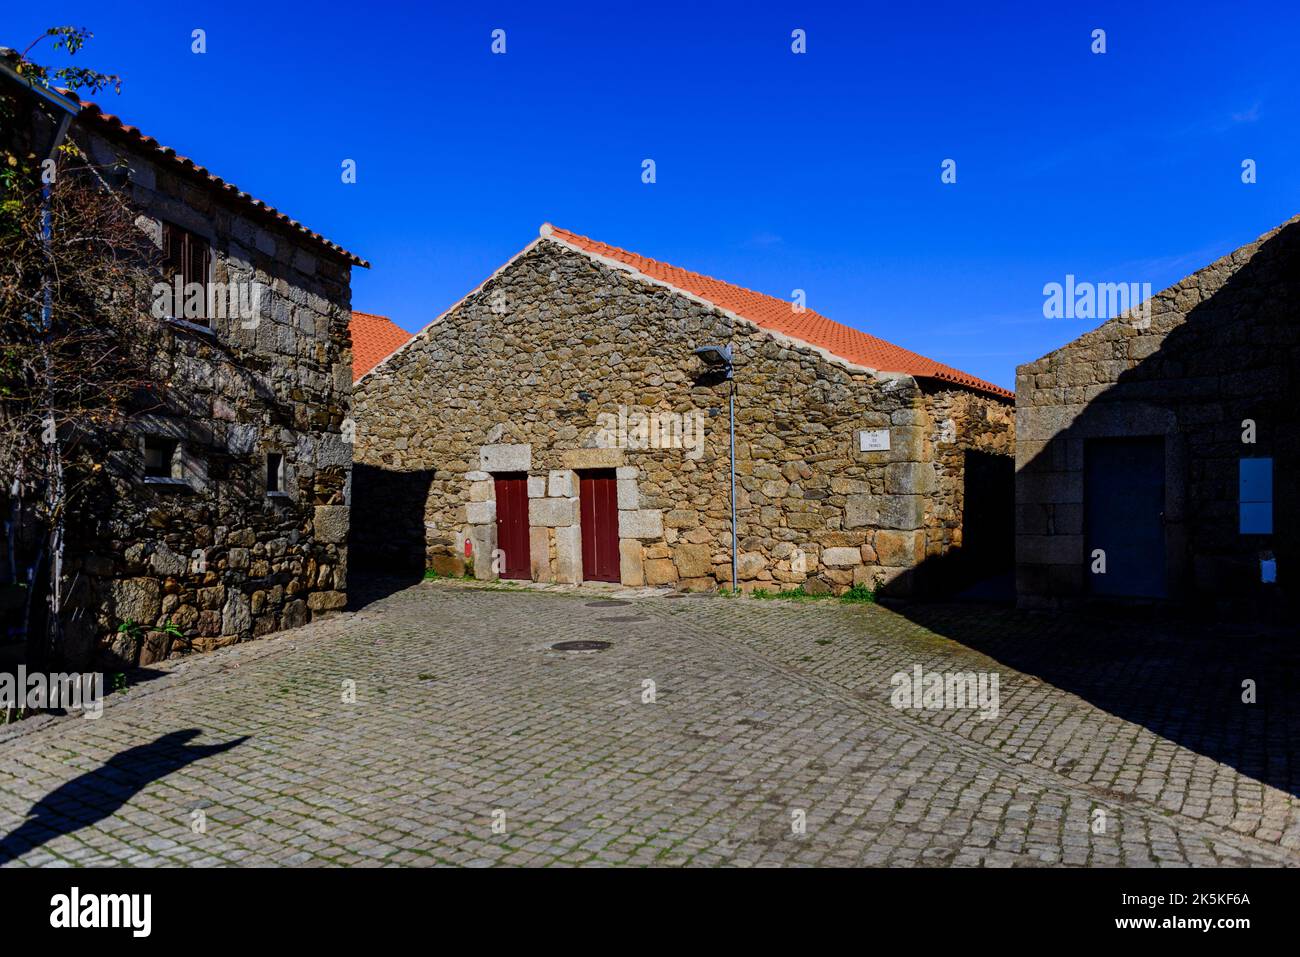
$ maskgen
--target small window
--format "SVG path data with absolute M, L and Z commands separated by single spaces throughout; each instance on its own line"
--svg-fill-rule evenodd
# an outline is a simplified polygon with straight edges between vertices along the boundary
M 149 436 L 144 438 L 144 474 L 146 478 L 163 479 L 182 479 L 179 441 L 160 437 Z
M 284 456 L 280 453 L 268 453 L 266 461 L 267 467 L 266 481 L 268 494 L 284 494 Z
M 1269 458 L 1246 458 L 1239 461 L 1239 530 L 1241 534 L 1271 534 L 1273 530 L 1273 509 L 1272 472 L 1273 460 Z
M 171 284 L 171 318 L 179 319 L 205 326 L 208 321 L 208 282 L 210 258 L 209 245 L 205 239 L 183 228 L 163 222 L 165 273 Z M 176 284 L 177 279 L 181 280 L 179 291 Z

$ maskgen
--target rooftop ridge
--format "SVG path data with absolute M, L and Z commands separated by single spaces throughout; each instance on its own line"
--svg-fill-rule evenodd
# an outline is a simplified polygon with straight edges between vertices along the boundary
M 540 232 L 541 237 L 555 240 L 589 254 L 622 263 L 646 276 L 733 313 L 768 331 L 795 339 L 847 362 L 882 372 L 894 372 L 952 383 L 1007 399 L 1015 397 L 1011 391 L 873 335 L 831 319 L 809 308 L 796 308 L 794 304 L 768 294 L 645 256 L 544 222 Z

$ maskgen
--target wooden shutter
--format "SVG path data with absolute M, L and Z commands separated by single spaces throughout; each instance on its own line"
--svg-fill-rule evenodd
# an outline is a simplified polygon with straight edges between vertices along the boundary
M 207 290 L 211 256 L 209 245 L 204 239 L 180 227 L 164 222 L 163 235 L 164 271 L 169 282 L 179 277 L 183 287 L 195 282 L 204 288 L 203 311 L 199 317 L 186 317 L 192 322 L 207 323 Z M 183 318 L 184 297 L 181 302 L 174 303 L 173 307 L 177 318 Z
M 207 321 L 207 291 L 209 250 L 206 242 L 193 234 L 187 233 L 186 238 L 187 243 L 185 284 L 198 283 L 204 290 L 202 315 L 203 321 Z
M 163 235 L 164 239 L 164 256 L 165 266 L 169 279 L 175 276 L 183 276 L 185 259 L 184 252 L 184 231 L 168 223 L 164 223 Z

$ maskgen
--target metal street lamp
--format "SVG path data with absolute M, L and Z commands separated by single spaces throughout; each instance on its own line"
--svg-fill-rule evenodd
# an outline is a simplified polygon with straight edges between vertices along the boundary
M 738 589 L 738 566 L 735 473 L 735 399 L 736 387 L 732 351 L 728 345 L 704 345 L 693 351 L 711 371 L 721 374 L 724 381 L 731 383 L 729 398 L 730 496 L 732 545 L 731 549 L 732 569 L 732 593 L 736 593 Z

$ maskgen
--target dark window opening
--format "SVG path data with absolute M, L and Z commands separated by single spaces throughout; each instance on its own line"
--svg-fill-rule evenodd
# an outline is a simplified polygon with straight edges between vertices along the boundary
M 208 282 L 210 259 L 209 244 L 205 239 L 187 230 L 169 223 L 163 223 L 165 273 L 171 289 L 171 317 L 203 325 L 208 323 Z M 180 284 L 179 291 L 176 284 L 179 278 Z
M 144 474 L 146 478 L 182 479 L 180 464 L 179 444 L 177 440 L 151 436 L 144 439 Z
M 267 494 L 284 493 L 284 456 L 280 453 L 267 453 Z

